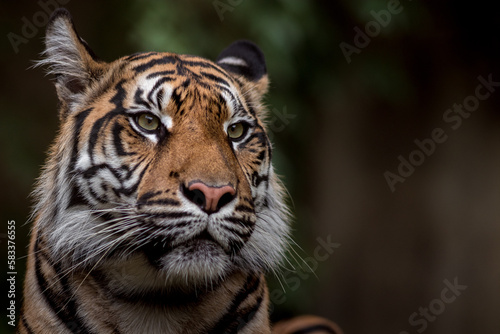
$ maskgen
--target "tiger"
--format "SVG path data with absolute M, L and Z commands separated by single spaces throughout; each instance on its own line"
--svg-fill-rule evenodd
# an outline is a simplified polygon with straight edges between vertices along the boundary
M 264 123 L 266 112 L 263 101 L 269 82 L 263 53 L 254 43 L 244 40 L 236 41 L 221 52 L 215 62 L 197 56 L 163 52 L 139 52 L 110 62 L 100 60 L 77 32 L 70 13 L 61 7 L 53 13 L 47 25 L 43 58 L 37 65 L 46 67 L 48 74 L 53 75 L 59 104 L 59 130 L 33 192 L 35 201 L 27 267 L 17 333 L 111 333 L 116 334 L 135 333 L 273 333 L 269 312 L 270 301 L 265 275 L 280 269 L 290 240 L 289 211 L 285 203 L 284 189 L 272 166 L 272 147 Z M 341 333 L 334 324 L 292 320 L 299 327 L 279 333 Z

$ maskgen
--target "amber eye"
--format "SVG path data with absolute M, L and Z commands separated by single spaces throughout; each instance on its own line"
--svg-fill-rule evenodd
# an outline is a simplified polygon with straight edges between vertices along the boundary
M 235 140 L 241 139 L 245 134 L 247 130 L 248 127 L 246 123 L 234 123 L 228 127 L 227 132 L 230 139 Z
M 160 121 L 158 117 L 149 113 L 143 113 L 139 115 L 138 115 L 136 119 L 136 123 L 143 129 L 150 132 L 152 131 L 156 131 L 159 127 L 160 125 Z

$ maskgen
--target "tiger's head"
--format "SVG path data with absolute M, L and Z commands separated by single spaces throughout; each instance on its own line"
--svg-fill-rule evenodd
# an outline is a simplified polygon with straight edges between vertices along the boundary
M 271 165 L 271 146 L 263 122 L 265 111 L 261 101 L 269 86 L 263 53 L 252 42 L 238 41 L 226 48 L 214 62 L 195 56 L 156 52 L 134 54 L 109 63 L 99 60 L 77 33 L 68 12 L 61 9 L 56 11 L 48 25 L 44 58 L 41 62 L 53 74 L 60 105 L 60 131 L 38 184 L 35 231 L 45 240 L 53 257 L 71 271 L 104 272 L 120 282 L 124 276 L 138 286 L 166 285 L 187 287 L 214 283 L 236 271 L 261 273 L 274 268 L 281 261 L 288 237 L 287 214 L 280 185 Z

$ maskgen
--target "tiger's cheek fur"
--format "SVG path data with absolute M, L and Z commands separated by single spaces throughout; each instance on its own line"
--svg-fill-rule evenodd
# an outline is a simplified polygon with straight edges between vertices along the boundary
M 269 179 L 271 172 L 271 166 L 270 162 L 271 150 L 268 138 L 263 127 L 260 126 L 249 141 L 243 145 L 239 145 L 237 153 L 238 159 L 248 181 L 251 187 L 252 197 L 258 209 L 265 203 L 268 196 Z
M 79 113 L 75 116 L 75 125 L 82 130 L 79 136 L 75 138 L 75 146 L 70 167 L 75 179 L 77 195 L 85 198 L 85 202 L 89 203 L 95 208 L 106 208 L 122 204 L 132 205 L 137 188 L 136 184 L 141 173 L 141 167 L 149 157 L 145 155 L 146 151 L 141 148 L 146 144 L 131 130 L 127 116 L 123 114 L 123 109 L 121 98 L 123 88 L 119 83 L 114 89 L 110 89 L 109 93 L 103 96 L 89 108 L 87 113 L 83 112 Z

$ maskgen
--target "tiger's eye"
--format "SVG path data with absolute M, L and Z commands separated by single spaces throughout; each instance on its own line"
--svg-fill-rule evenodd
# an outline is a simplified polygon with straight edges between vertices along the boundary
M 236 123 L 231 125 L 227 128 L 228 137 L 234 140 L 240 139 L 245 133 L 246 132 L 246 128 L 244 124 L 242 123 Z
M 154 115 L 148 113 L 144 113 L 138 116 L 136 121 L 138 125 L 142 128 L 147 131 L 154 131 L 158 129 L 160 125 L 160 121 L 158 117 Z

